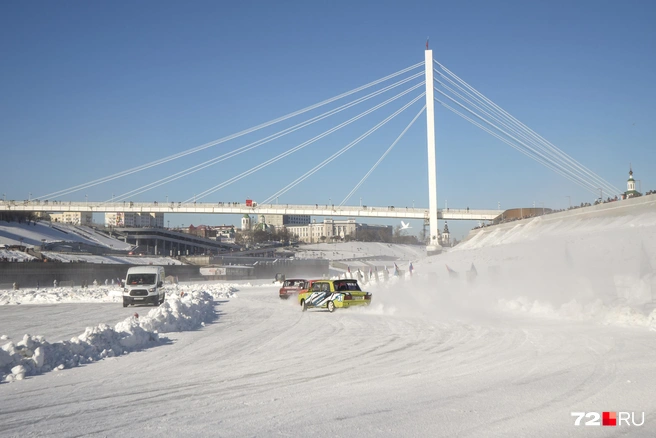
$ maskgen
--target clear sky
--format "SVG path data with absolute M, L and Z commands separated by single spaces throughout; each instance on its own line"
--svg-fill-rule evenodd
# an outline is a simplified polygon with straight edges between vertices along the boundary
M 643 192 L 656 187 L 656 86 L 656 2 L 646 1 L 367 2 L 363 1 L 301 2 L 170 2 L 166 1 L 114 2 L 4 2 L 0 4 L 0 153 L 0 190 L 7 199 L 26 199 L 74 186 L 207 143 L 327 99 L 422 61 L 427 36 L 436 59 L 549 141 L 624 191 L 630 162 Z M 510 208 L 536 204 L 557 209 L 594 200 L 595 196 L 443 109 L 436 107 L 438 205 L 454 208 Z M 428 206 L 425 117 L 421 117 L 348 203 L 381 206 Z M 420 109 L 419 102 L 372 136 L 280 198 L 279 203 L 328 203 L 343 199 Z M 389 115 L 395 108 L 372 115 L 307 148 L 201 200 L 211 202 L 267 198 Z M 346 116 L 294 134 L 151 191 L 132 197 L 136 201 L 183 201 L 250 168 L 346 120 Z M 302 116 L 278 127 L 273 127 L 143 172 L 59 198 L 71 200 L 105 200 L 235 149 L 307 118 Z M 236 217 L 178 216 L 167 217 L 171 224 L 236 223 Z M 475 223 L 449 224 L 458 239 Z M 364 103 L 353 115 L 372 106 Z

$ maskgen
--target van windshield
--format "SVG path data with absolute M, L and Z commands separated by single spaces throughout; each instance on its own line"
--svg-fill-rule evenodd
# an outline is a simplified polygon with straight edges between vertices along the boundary
M 127 280 L 127 285 L 154 285 L 156 281 L 156 274 L 150 274 L 144 273 L 142 274 L 132 274 L 128 275 Z

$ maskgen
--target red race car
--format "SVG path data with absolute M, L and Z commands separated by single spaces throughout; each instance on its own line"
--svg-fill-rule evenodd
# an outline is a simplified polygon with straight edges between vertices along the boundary
M 283 284 L 279 291 L 279 297 L 282 299 L 287 299 L 289 296 L 296 295 L 302 290 L 306 288 L 307 280 L 303 279 L 286 279 Z

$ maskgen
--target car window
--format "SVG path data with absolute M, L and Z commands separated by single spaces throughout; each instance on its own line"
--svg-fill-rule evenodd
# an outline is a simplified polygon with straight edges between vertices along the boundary
M 327 283 L 323 283 L 322 285 L 321 283 L 322 290 L 321 288 L 322 292 L 329 292 L 330 290 L 330 285 Z
M 357 282 L 353 281 L 341 281 L 339 282 L 335 282 L 335 289 L 341 291 L 361 291 Z
M 314 284 L 313 285 L 312 290 L 315 292 L 321 291 L 321 285 L 320 283 L 316 283 Z

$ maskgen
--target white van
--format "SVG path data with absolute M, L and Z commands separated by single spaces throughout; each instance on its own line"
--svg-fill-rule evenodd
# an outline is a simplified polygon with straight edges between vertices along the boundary
M 130 304 L 151 303 L 156 306 L 164 302 L 165 298 L 164 282 L 165 278 L 164 266 L 140 266 L 129 268 L 125 280 L 123 292 L 123 307 L 127 307 Z

